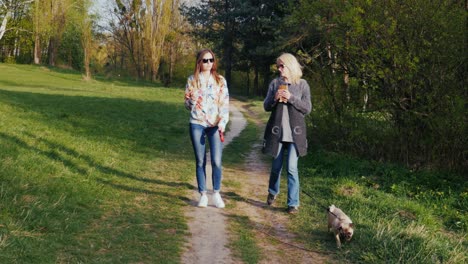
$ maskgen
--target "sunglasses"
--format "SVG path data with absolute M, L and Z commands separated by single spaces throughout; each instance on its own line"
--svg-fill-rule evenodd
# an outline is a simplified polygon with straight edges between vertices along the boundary
M 214 58 L 209 58 L 211 59 L 202 59 L 202 62 L 206 64 L 207 63 L 209 62 L 212 63 L 214 62 Z

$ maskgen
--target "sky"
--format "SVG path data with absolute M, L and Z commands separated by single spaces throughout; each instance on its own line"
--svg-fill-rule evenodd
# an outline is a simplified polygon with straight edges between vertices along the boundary
M 90 2 L 92 2 L 91 11 L 91 13 L 96 14 L 99 16 L 99 20 L 98 24 L 103 27 L 106 27 L 108 24 L 108 19 L 110 16 L 109 11 L 111 7 L 115 4 L 115 0 L 95 0 Z
M 97 14 L 100 16 L 100 20 L 99 25 L 104 26 L 106 25 L 110 16 L 109 12 L 111 9 L 111 7 L 115 5 L 115 0 L 91 0 L 91 4 L 92 2 L 91 13 Z M 180 3 L 196 4 L 197 3 L 201 1 L 199 0 L 180 0 Z
M 103 12 L 103 11 L 107 10 L 110 5 L 114 3 L 114 0 L 95 0 L 93 1 L 92 2 L 92 10 L 95 11 L 99 11 L 95 13 L 102 14 Z

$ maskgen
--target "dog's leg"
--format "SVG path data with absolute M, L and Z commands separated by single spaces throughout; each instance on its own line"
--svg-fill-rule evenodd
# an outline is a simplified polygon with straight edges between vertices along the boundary
M 337 248 L 341 248 L 340 236 L 339 232 L 335 232 L 335 236 L 337 247 Z

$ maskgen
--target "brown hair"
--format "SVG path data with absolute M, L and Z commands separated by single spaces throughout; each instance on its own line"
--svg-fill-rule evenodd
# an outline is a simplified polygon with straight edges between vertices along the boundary
M 199 88 L 199 77 L 203 62 L 202 61 L 203 57 L 206 53 L 210 53 L 213 57 L 214 60 L 213 65 L 211 70 L 211 74 L 212 74 L 217 84 L 220 85 L 222 84 L 222 78 L 217 72 L 217 60 L 214 53 L 209 49 L 203 49 L 198 52 L 196 58 L 194 73 L 194 78 L 196 81 L 196 88 Z

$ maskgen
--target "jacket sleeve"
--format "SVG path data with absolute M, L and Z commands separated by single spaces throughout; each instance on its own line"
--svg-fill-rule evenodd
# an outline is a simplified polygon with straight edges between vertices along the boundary
M 190 111 L 191 110 L 193 105 L 192 98 L 193 88 L 194 90 L 192 83 L 192 79 L 190 76 L 187 81 L 186 87 L 185 90 L 185 108 Z
M 219 96 L 220 96 L 219 101 L 219 110 L 218 108 L 219 114 L 219 118 L 218 127 L 223 133 L 225 130 L 226 126 L 229 121 L 229 93 L 226 80 L 224 79 L 223 78 L 223 82 Z
M 275 106 L 276 106 L 278 102 L 275 100 L 275 96 L 277 89 L 276 81 L 274 80 L 272 80 L 269 85 L 268 91 L 266 96 L 264 100 L 264 110 L 268 112 L 272 111 Z
M 300 96 L 292 94 L 288 101 L 288 103 L 289 103 L 300 112 L 305 115 L 309 114 L 311 112 L 312 108 L 310 89 L 309 85 L 308 85 L 307 81 L 301 79 L 300 84 L 301 94 Z

